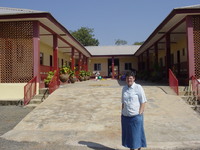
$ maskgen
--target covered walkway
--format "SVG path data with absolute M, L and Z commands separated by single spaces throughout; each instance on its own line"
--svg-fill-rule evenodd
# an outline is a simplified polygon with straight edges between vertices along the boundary
M 59 88 L 42 103 L 29 114 L 12 130 L 2 136 L 2 137 L 10 140 L 36 142 L 49 142 L 61 144 L 65 144 L 68 150 L 67 146 L 77 146 L 77 149 L 96 149 L 95 147 L 106 149 L 126 149 L 121 146 L 120 112 L 121 106 L 121 89 L 125 82 L 117 82 L 117 80 L 107 80 L 97 81 L 92 80 L 88 81 L 65 85 Z M 148 149 L 155 149 L 159 148 L 164 149 L 179 149 L 200 148 L 200 132 L 199 128 L 200 120 L 200 115 L 191 109 L 180 97 L 170 94 L 166 94 L 160 87 L 142 83 L 147 97 L 148 101 L 145 113 L 145 126 L 148 145 Z

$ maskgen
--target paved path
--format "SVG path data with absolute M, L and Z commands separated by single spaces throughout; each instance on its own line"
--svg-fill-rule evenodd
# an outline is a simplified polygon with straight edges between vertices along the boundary
M 91 81 L 81 82 L 63 86 L 57 90 L 29 114 L 12 130 L 3 135 L 2 137 L 9 140 L 34 142 L 45 143 L 57 143 L 75 146 L 81 146 L 85 149 L 87 147 L 97 147 L 110 150 L 113 149 L 126 149 L 121 146 L 120 112 L 121 106 L 120 99 L 121 101 L 121 90 L 124 82 L 119 83 L 115 80 L 107 80 L 99 81 L 89 80 Z M 148 101 L 145 113 L 145 127 L 148 145 L 148 149 L 155 149 L 159 148 L 164 149 L 188 149 L 193 148 L 200 149 L 200 132 L 199 128 L 200 122 L 200 116 L 195 112 L 178 96 L 166 94 L 162 89 L 156 86 L 143 85 Z

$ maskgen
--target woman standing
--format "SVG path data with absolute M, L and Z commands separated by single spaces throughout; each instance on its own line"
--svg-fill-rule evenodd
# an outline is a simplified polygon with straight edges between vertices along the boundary
M 122 130 L 122 145 L 129 148 L 132 150 L 136 149 L 141 150 L 141 147 L 146 147 L 146 141 L 143 124 L 143 114 L 145 106 L 145 104 L 147 100 L 143 89 L 141 85 L 135 83 L 135 73 L 133 72 L 128 72 L 126 75 L 126 81 L 127 85 L 123 87 L 122 92 L 122 114 L 121 118 Z

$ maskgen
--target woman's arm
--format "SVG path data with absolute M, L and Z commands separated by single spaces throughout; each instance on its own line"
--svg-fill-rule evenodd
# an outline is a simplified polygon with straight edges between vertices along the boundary
M 146 101 L 145 103 L 141 103 L 139 111 L 139 114 L 142 114 L 144 111 Z
M 124 103 L 122 103 L 122 110 L 124 107 Z

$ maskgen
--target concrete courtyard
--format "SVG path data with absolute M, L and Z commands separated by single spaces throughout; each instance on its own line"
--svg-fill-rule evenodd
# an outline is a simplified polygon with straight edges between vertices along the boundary
M 89 80 L 91 81 L 79 82 L 72 84 L 63 85 L 52 94 L 42 103 L 30 113 L 12 130 L 1 136 L 1 137 L 9 140 L 45 143 L 57 143 L 75 146 L 86 149 L 92 149 L 99 148 L 111 150 L 114 149 L 127 149 L 121 146 L 121 126 L 120 122 L 121 112 L 121 90 L 125 83 L 126 82 L 119 82 L 116 80 L 103 80 L 99 81 Z M 200 123 L 200 115 L 190 108 L 180 97 L 173 94 L 168 94 L 159 87 L 155 85 L 149 85 L 145 83 L 141 83 L 145 91 L 148 101 L 146 107 L 144 116 L 146 136 L 147 140 L 148 148 L 153 150 L 158 149 L 200 149 L 200 131 L 199 127 Z

